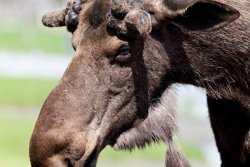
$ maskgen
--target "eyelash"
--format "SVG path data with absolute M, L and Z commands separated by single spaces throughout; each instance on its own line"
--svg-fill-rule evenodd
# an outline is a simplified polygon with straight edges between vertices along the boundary
M 122 45 L 117 51 L 115 55 L 110 59 L 110 63 L 112 64 L 117 63 L 123 65 L 124 65 L 130 61 L 131 59 L 130 51 L 130 47 L 127 45 Z
M 123 45 L 118 49 L 117 54 L 117 56 L 121 55 L 122 56 L 129 54 L 130 50 L 130 49 L 129 45 Z

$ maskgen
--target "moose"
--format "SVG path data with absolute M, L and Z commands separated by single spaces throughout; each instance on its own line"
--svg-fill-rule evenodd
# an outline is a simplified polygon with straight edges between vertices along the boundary
M 170 89 L 166 90 L 163 95 L 164 101 L 159 101 L 158 104 L 150 105 L 150 101 L 158 96 L 154 95 L 160 85 L 161 75 L 165 68 L 157 69 L 157 65 L 161 59 L 161 54 L 157 54 L 154 62 L 148 60 L 145 64 L 141 64 L 142 56 L 131 64 L 127 64 L 131 61 L 138 58 L 132 56 L 128 42 L 119 39 L 115 36 L 110 35 L 107 30 L 106 16 L 110 9 L 110 0 L 95 0 L 81 1 L 68 1 L 66 7 L 46 14 L 42 20 L 45 25 L 51 27 L 66 26 L 69 31 L 73 33 L 72 38 L 72 44 L 75 49 L 75 54 L 72 60 L 59 83 L 50 94 L 46 100 L 42 108 L 30 141 L 30 158 L 32 167 L 76 167 L 80 166 L 89 167 L 96 166 L 98 155 L 105 146 L 110 145 L 115 149 L 119 150 L 123 149 L 131 151 L 134 147 L 143 148 L 151 142 L 157 142 L 161 141 L 165 142 L 170 146 L 167 152 L 169 164 L 172 162 L 173 166 L 188 166 L 188 163 L 183 156 L 181 150 L 174 144 L 173 137 L 177 129 L 175 118 L 174 92 Z M 153 62 L 155 67 L 149 70 L 145 69 Z
M 142 148 L 151 141 L 156 142 L 161 140 L 169 144 L 166 163 L 166 167 L 185 167 L 190 166 L 174 143 L 172 139 L 177 127 L 176 127 L 173 101 L 174 97 L 171 91 L 171 85 L 175 83 L 191 84 L 205 89 L 207 93 L 209 114 L 218 149 L 221 155 L 222 167 L 246 167 L 250 165 L 250 101 L 249 97 L 250 69 L 250 3 L 246 0 L 222 0 L 218 1 L 204 0 L 143 0 L 111 0 L 78 0 L 74 1 L 70 0 L 65 8 L 49 13 L 43 17 L 43 23 L 48 27 L 66 26 L 72 34 L 72 44 L 76 53 L 62 78 L 46 100 L 42 108 L 30 141 L 30 155 L 31 165 L 36 167 L 61 166 L 95 166 L 99 154 L 105 146 L 110 145 L 117 149 L 131 149 L 136 146 Z M 162 105 L 161 98 L 168 99 Z M 159 109 L 153 110 L 159 105 Z

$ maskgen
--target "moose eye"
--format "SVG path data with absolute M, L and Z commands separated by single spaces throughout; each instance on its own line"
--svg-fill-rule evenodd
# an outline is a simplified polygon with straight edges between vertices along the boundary
M 122 45 L 118 50 L 117 55 L 120 56 L 118 55 L 123 56 L 124 56 L 128 54 L 129 54 L 130 50 L 130 49 L 129 45 Z
M 122 45 L 118 50 L 116 54 L 115 60 L 121 63 L 125 63 L 129 61 L 131 57 L 130 53 L 130 49 L 129 45 Z

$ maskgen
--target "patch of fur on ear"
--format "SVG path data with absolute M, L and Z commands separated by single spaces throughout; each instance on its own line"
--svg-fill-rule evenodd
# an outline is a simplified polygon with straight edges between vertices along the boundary
M 163 141 L 168 143 L 168 142 L 172 140 L 173 135 L 177 130 L 177 128 L 175 120 L 175 114 L 174 112 L 175 108 L 175 104 L 172 90 L 169 90 L 164 92 L 161 102 L 156 106 L 152 107 L 150 107 L 148 117 L 143 121 L 136 126 L 125 132 L 118 137 L 116 143 L 112 146 L 116 150 L 130 150 L 130 151 L 137 147 L 137 148 L 141 149 L 148 145 L 152 142 L 158 142 Z

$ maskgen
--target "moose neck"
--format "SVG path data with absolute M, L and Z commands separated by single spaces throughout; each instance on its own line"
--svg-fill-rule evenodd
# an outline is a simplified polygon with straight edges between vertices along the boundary
M 168 66 L 165 77 L 166 83 L 179 83 L 190 84 L 205 88 L 209 96 L 217 98 L 221 98 L 234 99 L 241 102 L 240 96 L 241 97 L 248 99 L 250 93 L 248 89 L 250 84 L 250 79 L 249 67 L 246 66 L 250 61 L 249 53 L 250 55 L 250 36 L 249 38 L 250 31 L 249 26 L 245 22 L 243 25 L 244 20 L 238 20 L 235 24 L 229 25 L 223 29 L 212 32 L 190 32 L 180 29 L 173 25 L 168 25 L 162 30 L 158 30 L 156 33 L 152 32 L 152 37 L 162 44 L 166 53 L 166 55 L 169 59 Z M 232 68 L 234 67 L 242 67 L 240 68 Z M 248 78 L 243 80 L 242 78 Z

